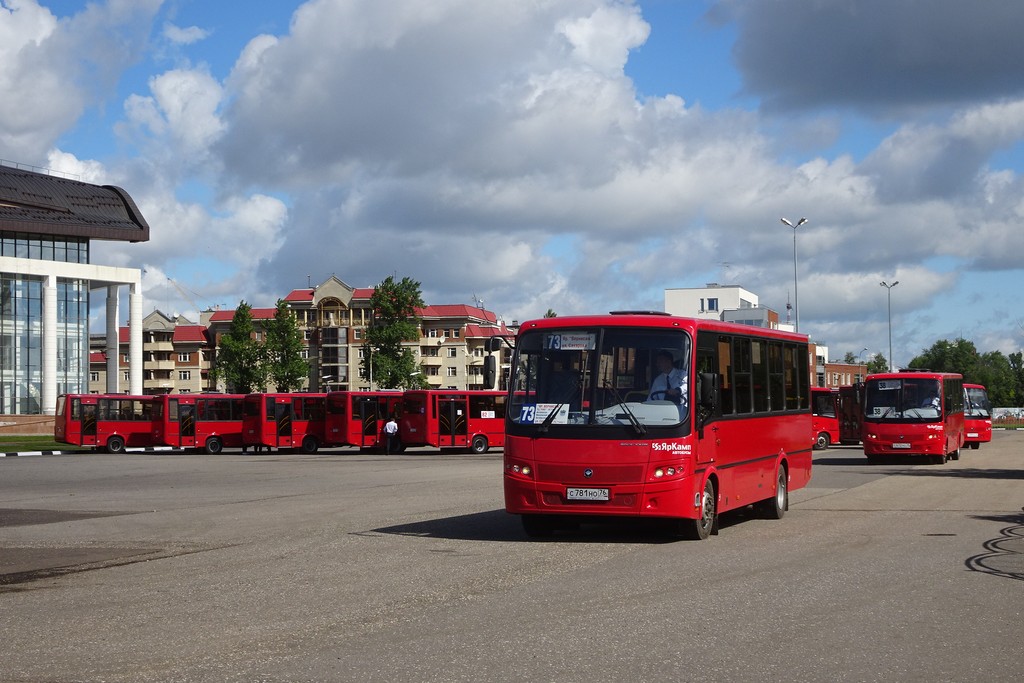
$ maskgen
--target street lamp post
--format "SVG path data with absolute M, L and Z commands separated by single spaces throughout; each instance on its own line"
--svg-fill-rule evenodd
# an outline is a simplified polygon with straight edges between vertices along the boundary
M 891 306 L 891 289 L 900 283 L 898 280 L 890 284 L 884 281 L 879 284 L 887 289 L 888 311 L 888 328 L 889 350 L 889 371 L 892 372 L 894 368 L 893 363 L 892 340 Z
M 799 308 L 798 289 L 797 266 L 797 228 L 807 222 L 807 218 L 800 218 L 795 225 L 784 217 L 780 219 L 783 224 L 793 228 L 793 252 L 794 274 L 794 300 L 795 322 L 795 331 L 799 333 Z

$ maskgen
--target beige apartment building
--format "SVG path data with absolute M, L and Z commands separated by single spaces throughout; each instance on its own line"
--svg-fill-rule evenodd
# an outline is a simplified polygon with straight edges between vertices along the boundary
M 371 377 L 362 377 L 365 332 L 372 319 L 370 300 L 374 288 L 353 288 L 334 276 L 316 286 L 294 290 L 282 298 L 294 313 L 304 340 L 303 357 L 310 366 L 305 391 L 345 390 L 362 391 L 377 388 Z M 467 304 L 428 305 L 416 311 L 420 322 L 420 339 L 407 342 L 430 388 L 466 390 L 493 388 L 484 386 L 483 371 L 487 340 L 496 336 L 513 339 L 516 324 L 507 325 L 491 311 Z M 181 316 L 170 317 L 156 309 L 143 320 L 142 340 L 143 388 L 145 394 L 226 391 L 223 382 L 215 385 L 210 382 L 220 338 L 230 330 L 234 310 L 204 310 L 198 323 Z M 91 337 L 89 391 L 104 391 L 108 363 L 105 337 Z M 125 377 L 129 375 L 128 328 L 120 328 L 118 371 Z M 263 336 L 266 323 L 273 319 L 275 307 L 251 309 L 257 340 Z M 508 347 L 496 352 L 499 368 L 507 368 Z

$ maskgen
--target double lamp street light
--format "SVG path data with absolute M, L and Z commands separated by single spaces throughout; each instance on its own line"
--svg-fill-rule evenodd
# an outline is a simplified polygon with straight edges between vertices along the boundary
M 807 218 L 801 218 L 794 224 L 784 217 L 780 219 L 783 224 L 793 228 L 793 252 L 794 274 L 794 304 L 795 326 L 795 331 L 799 333 L 799 308 L 798 291 L 797 268 L 797 228 L 807 222 Z
M 899 284 L 898 280 L 890 284 L 884 281 L 879 284 L 887 289 L 888 309 L 888 327 L 889 349 L 889 371 L 892 372 L 894 368 L 893 362 L 892 343 L 891 301 L 891 289 Z

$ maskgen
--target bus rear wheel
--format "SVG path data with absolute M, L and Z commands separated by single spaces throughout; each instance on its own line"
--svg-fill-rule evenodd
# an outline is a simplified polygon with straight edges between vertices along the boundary
M 302 440 L 301 447 L 301 451 L 306 454 L 311 454 L 316 453 L 319 447 L 319 444 L 316 438 L 312 436 L 307 436 Z
M 216 437 L 211 437 L 206 442 L 204 448 L 205 453 L 210 454 L 217 454 L 221 453 L 223 449 L 223 445 L 220 439 Z
M 471 451 L 476 454 L 481 454 L 486 453 L 489 449 L 489 444 L 487 438 L 482 435 L 478 435 L 473 438 L 471 444 Z
M 123 453 L 125 450 L 125 443 L 122 437 L 114 436 L 107 441 L 106 449 L 108 453 L 117 454 Z
M 759 507 L 764 515 L 770 519 L 782 519 L 785 513 L 788 509 L 788 494 L 787 473 L 785 467 L 780 467 L 777 474 L 777 485 L 775 495 L 771 498 L 762 502 Z

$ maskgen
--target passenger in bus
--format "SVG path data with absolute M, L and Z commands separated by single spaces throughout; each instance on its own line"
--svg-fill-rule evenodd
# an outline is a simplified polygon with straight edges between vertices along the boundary
M 648 400 L 667 400 L 678 405 L 681 417 L 686 413 L 687 385 L 686 371 L 675 367 L 673 353 L 666 348 L 657 352 L 655 359 L 656 368 L 659 372 L 652 382 Z

